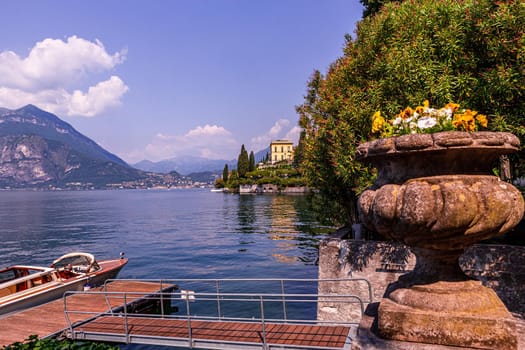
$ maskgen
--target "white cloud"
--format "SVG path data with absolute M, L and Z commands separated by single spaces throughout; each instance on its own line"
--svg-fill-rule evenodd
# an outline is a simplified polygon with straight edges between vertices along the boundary
M 164 133 L 160 133 L 156 134 L 144 150 L 137 150 L 123 156 L 130 163 L 134 163 L 146 159 L 152 161 L 157 161 L 186 156 L 196 156 L 211 159 L 223 159 L 228 160 L 237 158 L 242 144 L 236 140 L 230 131 L 221 126 L 207 124 L 203 126 L 197 126 L 181 135 L 171 135 Z M 292 141 L 297 144 L 301 128 L 298 126 L 291 126 L 291 122 L 286 119 L 280 119 L 266 132 L 262 135 L 252 138 L 246 150 L 257 152 L 269 146 L 271 141 L 277 139 L 287 139 Z
M 189 137 L 204 136 L 231 135 L 231 133 L 224 128 L 216 125 L 208 125 L 208 124 L 203 127 L 199 126 L 198 126 L 194 129 L 191 130 L 184 136 Z
M 286 119 L 280 119 L 273 125 L 268 134 L 273 137 L 278 137 L 282 130 L 290 125 L 290 121 Z
M 221 126 L 207 124 L 203 126 L 198 126 L 182 135 L 170 135 L 162 133 L 158 133 L 146 147 L 144 152 L 138 152 L 128 155 L 128 161 L 133 162 L 145 159 L 156 161 L 185 156 L 191 156 L 202 157 L 210 159 L 234 159 L 239 151 L 240 147 L 239 143 L 234 139 L 231 132 Z
M 109 71 L 125 60 L 126 51 L 109 54 L 99 40 L 92 42 L 72 35 L 65 41 L 58 39 L 46 39 L 36 43 L 29 53 L 27 57 L 23 58 L 11 51 L 0 52 L 0 105 L 9 108 L 17 108 L 30 103 L 54 113 L 64 113 L 70 116 L 84 116 L 91 117 L 119 104 L 122 97 L 129 89 L 119 77 L 113 76 L 92 86 L 85 86 L 87 81 L 91 79 L 96 75 Z
M 293 141 L 294 145 L 296 145 L 298 144 L 301 131 L 301 127 L 297 125 L 295 126 L 287 132 L 284 138 L 285 139 Z
M 105 109 L 116 106 L 120 104 L 120 99 L 128 90 L 128 88 L 120 78 L 116 76 L 113 76 L 108 80 L 101 82 L 96 85 L 89 88 L 87 94 L 79 90 L 75 90 L 69 99 L 69 107 L 66 113 L 69 115 L 79 115 L 91 117 L 103 112 Z
M 290 140 L 297 144 L 299 137 L 300 131 L 300 127 L 294 125 L 290 130 L 289 127 L 291 123 L 288 119 L 278 119 L 274 124 L 268 131 L 261 135 L 255 137 L 251 139 L 251 149 L 257 152 L 269 146 L 272 140 L 281 139 L 285 139 Z

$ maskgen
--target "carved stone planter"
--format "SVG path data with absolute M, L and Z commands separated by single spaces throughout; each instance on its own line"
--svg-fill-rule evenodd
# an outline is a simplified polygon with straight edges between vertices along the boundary
M 499 156 L 517 151 L 519 147 L 519 139 L 510 133 L 486 132 L 443 132 L 432 134 L 414 134 L 372 141 L 359 145 L 357 159 L 375 166 L 379 171 L 374 187 L 362 193 L 358 203 L 360 218 L 364 225 L 388 238 L 408 244 L 418 258 L 414 272 L 403 276 L 388 288 L 379 306 L 378 319 L 378 332 L 383 338 L 399 340 L 487 349 L 517 349 L 513 318 L 494 292 L 477 281 L 469 280 L 460 269 L 457 260 L 465 248 L 478 241 L 502 234 L 514 227 L 523 216 L 524 202 L 521 193 L 511 185 L 492 175 L 492 167 Z

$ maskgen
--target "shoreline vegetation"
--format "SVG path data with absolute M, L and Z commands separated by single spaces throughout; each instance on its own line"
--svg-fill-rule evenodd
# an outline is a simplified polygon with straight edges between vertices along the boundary
M 235 169 L 227 177 L 225 182 L 224 177 L 216 180 L 215 187 L 229 193 L 306 193 L 310 192 L 307 186 L 306 180 L 296 168 L 291 164 L 284 163 L 271 166 L 261 167 L 252 171 L 246 172 L 242 178 Z
M 294 147 L 290 155 L 280 161 L 272 161 L 274 156 L 267 153 L 265 157 L 259 161 L 256 166 L 254 152 L 252 150 L 249 155 L 243 144 L 237 162 L 237 169 L 230 170 L 227 164 L 225 164 L 221 178 L 217 178 L 215 182 L 215 188 L 224 190 L 222 192 L 245 194 L 270 193 L 295 193 L 297 194 L 310 192 L 307 181 L 300 170 L 299 165 L 302 152 L 299 146 Z

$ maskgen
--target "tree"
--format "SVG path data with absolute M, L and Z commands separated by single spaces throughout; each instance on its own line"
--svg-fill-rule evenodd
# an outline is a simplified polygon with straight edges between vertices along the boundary
M 293 166 L 298 169 L 300 169 L 300 166 L 304 158 L 304 146 L 306 134 L 307 133 L 303 130 L 302 130 L 299 138 L 298 145 L 295 147 L 294 152 Z
M 228 164 L 225 164 L 224 169 L 223 167 L 223 172 L 222 179 L 224 183 L 227 183 L 228 181 L 228 177 L 229 173 Z
M 372 16 L 381 10 L 381 8 L 386 4 L 384 3 L 395 2 L 400 2 L 403 0 L 360 0 L 360 1 L 364 8 L 363 13 L 363 18 L 367 17 Z
M 358 144 L 369 139 L 371 134 L 371 116 L 379 109 L 384 115 L 393 116 L 406 106 L 416 106 L 429 99 L 431 106 L 441 107 L 449 102 L 457 102 L 463 107 L 473 109 L 489 116 L 489 129 L 510 131 L 519 136 L 524 145 L 525 128 L 521 125 L 525 108 L 525 7 L 521 1 L 462 0 L 406 0 L 402 2 L 386 2 L 380 12 L 359 22 L 355 41 L 348 36 L 343 56 L 332 63 L 325 77 L 317 70 L 309 80 L 303 104 L 296 108 L 300 118 L 300 125 L 305 133 L 302 170 L 311 186 L 318 189 L 327 203 L 332 205 L 332 215 L 341 223 L 352 223 L 358 221 L 355 206 L 359 193 L 372 183 L 373 170 L 355 161 L 355 152 Z M 525 154 L 521 152 L 513 158 L 517 171 L 523 174 L 525 170 Z
M 256 168 L 255 161 L 255 157 L 253 151 L 251 151 L 249 155 L 249 166 L 248 171 L 251 172 L 255 170 Z
M 239 156 L 238 155 L 237 169 L 238 175 L 240 178 L 244 178 L 249 169 L 249 161 L 248 154 L 243 143 Z

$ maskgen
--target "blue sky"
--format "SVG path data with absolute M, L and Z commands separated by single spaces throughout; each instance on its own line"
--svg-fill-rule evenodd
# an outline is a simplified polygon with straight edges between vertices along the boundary
M 342 55 L 345 34 L 354 35 L 356 23 L 361 18 L 362 8 L 358 0 L 96 0 L 89 1 L 66 0 L 9 0 L 0 2 L 3 28 L 0 32 L 0 106 L 15 109 L 31 103 L 56 114 L 105 148 L 131 163 L 146 159 L 154 161 L 187 155 L 200 156 L 213 159 L 232 159 L 237 157 L 241 144 L 256 152 L 266 147 L 273 138 L 298 138 L 296 106 L 302 102 L 308 79 L 316 68 L 325 73 L 330 63 Z

